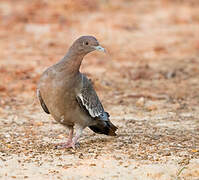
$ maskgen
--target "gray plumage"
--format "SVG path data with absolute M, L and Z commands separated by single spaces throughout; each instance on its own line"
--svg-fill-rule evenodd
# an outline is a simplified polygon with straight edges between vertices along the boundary
M 100 115 L 104 113 L 104 109 L 95 91 L 92 86 L 91 82 L 85 77 L 87 76 L 82 75 L 82 80 L 83 86 L 81 90 L 80 89 L 80 94 L 77 95 L 78 102 L 84 106 L 88 111 L 91 117 L 96 118 L 94 117 L 99 117 Z
M 82 36 L 74 42 L 64 58 L 56 64 L 48 68 L 42 75 L 38 86 L 37 95 L 40 101 L 42 107 L 45 112 L 52 115 L 54 119 L 64 125 L 70 129 L 70 133 L 68 142 L 63 147 L 71 147 L 75 148 L 75 145 L 82 132 L 84 128 L 88 127 L 92 130 L 97 133 L 109 135 L 114 136 L 117 129 L 109 120 L 109 114 L 105 112 L 103 107 L 90 81 L 86 76 L 79 72 L 79 69 L 84 56 L 90 52 L 97 50 L 102 51 L 104 50 L 99 44 L 97 40 L 92 36 Z M 77 128 L 76 136 L 73 138 L 73 129 L 75 125 Z

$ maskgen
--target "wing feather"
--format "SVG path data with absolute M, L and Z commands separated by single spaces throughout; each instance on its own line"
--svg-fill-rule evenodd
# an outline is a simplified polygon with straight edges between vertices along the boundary
M 37 96 L 39 99 L 41 105 L 44 111 L 48 114 L 50 114 L 50 113 L 42 98 L 41 94 L 38 88 L 37 90 Z
M 80 92 L 77 96 L 78 103 L 80 104 L 80 107 L 85 108 L 87 108 L 86 109 L 91 117 L 95 118 L 98 117 L 103 116 L 103 115 L 105 112 L 103 107 L 93 87 L 91 82 L 83 74 L 83 79 L 82 77 L 83 82 L 83 86 Z

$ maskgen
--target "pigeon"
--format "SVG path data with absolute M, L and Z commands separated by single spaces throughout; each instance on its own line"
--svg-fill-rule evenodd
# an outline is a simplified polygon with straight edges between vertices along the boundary
M 61 147 L 66 148 L 75 148 L 79 145 L 78 141 L 81 136 L 84 129 L 88 127 L 94 132 L 99 134 L 103 134 L 111 136 L 116 136 L 117 127 L 111 123 L 109 114 L 105 111 L 101 102 L 94 89 L 91 81 L 83 74 L 79 70 L 84 56 L 91 52 L 95 50 L 105 52 L 105 49 L 102 47 L 94 36 L 81 36 L 71 46 L 66 54 L 60 61 L 46 69 L 41 76 L 38 84 L 37 91 L 37 96 L 40 102 L 41 106 L 46 113 L 51 115 L 55 120 L 63 125 L 69 129 L 69 134 L 68 139 L 66 143 L 62 143 Z M 74 135 L 74 128 L 77 131 Z

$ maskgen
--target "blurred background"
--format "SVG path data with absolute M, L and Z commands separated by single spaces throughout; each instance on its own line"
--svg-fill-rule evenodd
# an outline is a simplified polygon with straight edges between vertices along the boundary
M 57 1 L 51 0 L 0 0 L 0 109 L 2 146 L 0 150 L 10 155 L 19 154 L 23 151 L 30 153 L 38 153 L 38 148 L 45 154 L 49 145 L 42 145 L 59 139 L 63 142 L 66 137 L 65 129 L 54 122 L 52 131 L 49 118 L 45 116 L 36 100 L 36 86 L 41 74 L 46 68 L 60 60 L 65 54 L 70 45 L 81 35 L 92 35 L 96 37 L 102 46 L 106 48 L 107 54 L 95 52 L 86 56 L 81 67 L 81 71 L 88 75 L 93 81 L 96 89 L 105 107 L 118 127 L 119 137 L 113 141 L 107 138 L 101 143 L 96 141 L 87 142 L 91 133 L 82 141 L 89 146 L 89 142 L 94 146 L 102 148 L 99 157 L 103 159 L 103 153 L 110 152 L 108 143 L 116 149 L 120 148 L 122 156 L 130 159 L 156 161 L 158 156 L 160 162 L 165 162 L 164 157 L 173 156 L 186 159 L 199 158 L 199 136 L 198 132 L 199 94 L 199 0 L 61 0 Z M 170 147 L 171 142 L 182 145 L 184 155 L 181 154 L 182 148 Z M 16 136 L 16 132 L 23 134 L 29 139 L 24 140 L 23 136 Z M 87 153 L 87 147 L 83 145 L 81 151 Z M 27 149 L 30 145 L 32 152 Z M 100 138 L 99 135 L 92 138 Z M 156 150 L 158 146 L 163 148 Z M 41 142 L 45 135 L 46 139 Z M 22 142 L 20 147 L 18 141 Z M 64 135 L 58 136 L 61 132 Z M 106 141 L 106 148 L 103 146 Z M 151 145 L 146 142 L 153 142 Z
M 1 0 L 0 5 L 0 69 L 0 90 L 1 96 L 17 97 L 23 94 L 28 94 L 35 90 L 35 85 L 42 71 L 62 58 L 73 41 L 82 35 L 95 35 L 99 41 L 108 50 L 108 56 L 97 53 L 93 53 L 87 56 L 83 64 L 82 70 L 87 73 L 100 80 L 101 85 L 103 80 L 105 85 L 109 85 L 115 89 L 123 85 L 125 89 L 134 92 L 148 89 L 155 87 L 155 91 L 159 91 L 162 93 L 168 93 L 172 96 L 182 96 L 179 98 L 184 98 L 190 96 L 190 92 L 181 92 L 191 87 L 185 79 L 191 74 L 198 73 L 197 57 L 199 53 L 199 39 L 198 35 L 199 23 L 199 4 L 197 0 L 153 0 L 149 1 L 145 0 L 68 0 L 61 0 L 57 1 L 49 0 L 36 0 L 32 1 L 24 0 Z M 165 83 L 172 76 L 176 81 L 171 81 Z M 142 84 L 139 80 L 147 82 Z M 156 81 L 151 84 L 151 80 Z

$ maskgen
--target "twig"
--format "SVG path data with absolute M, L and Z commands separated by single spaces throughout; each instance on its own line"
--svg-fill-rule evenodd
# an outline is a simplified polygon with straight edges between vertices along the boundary
M 185 165 L 184 167 L 183 167 L 178 171 L 177 175 L 177 179 L 178 179 L 183 170 L 187 168 Z

